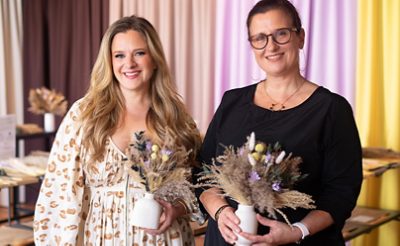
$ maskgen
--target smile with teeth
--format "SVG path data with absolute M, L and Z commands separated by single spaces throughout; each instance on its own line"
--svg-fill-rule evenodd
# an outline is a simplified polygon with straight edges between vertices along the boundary
M 136 72 L 124 72 L 123 74 L 127 77 L 133 79 L 131 78 L 136 78 L 139 74 L 141 72 L 138 71 L 134 71 Z

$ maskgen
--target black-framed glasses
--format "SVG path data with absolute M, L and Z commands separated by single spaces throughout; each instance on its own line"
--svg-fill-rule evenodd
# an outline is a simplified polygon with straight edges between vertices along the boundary
M 273 41 L 274 42 L 281 45 L 285 44 L 289 42 L 291 38 L 291 32 L 296 32 L 299 30 L 296 28 L 280 28 L 282 29 L 278 29 L 272 33 L 267 35 L 268 34 L 260 33 L 252 36 L 248 39 L 250 43 L 253 48 L 259 50 L 263 49 L 267 46 L 269 38 L 269 36 L 271 36 Z

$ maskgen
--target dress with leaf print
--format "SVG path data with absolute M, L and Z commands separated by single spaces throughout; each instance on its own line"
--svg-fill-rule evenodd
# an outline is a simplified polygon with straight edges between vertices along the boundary
M 190 217 L 177 218 L 165 233 L 158 236 L 147 234 L 141 229 L 132 225 L 132 212 L 134 204 L 139 198 L 143 197 L 145 191 L 129 178 L 124 167 L 125 154 L 109 138 L 106 142 L 104 159 L 94 165 L 88 165 L 89 155 L 81 145 L 82 135 L 81 124 L 78 118 L 80 110 L 78 101 L 73 105 L 61 124 L 52 147 L 47 169 L 36 206 L 34 222 L 34 236 L 36 245 L 194 245 L 194 239 L 189 223 Z

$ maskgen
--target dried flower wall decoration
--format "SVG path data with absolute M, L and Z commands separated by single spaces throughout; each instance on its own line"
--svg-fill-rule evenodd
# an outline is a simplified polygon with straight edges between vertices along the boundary
M 40 88 L 30 90 L 29 95 L 30 108 L 28 110 L 33 113 L 38 115 L 48 113 L 52 113 L 57 115 L 62 116 L 66 113 L 68 104 L 64 96 L 60 93 L 54 90 L 50 90 L 44 87 Z
M 291 225 L 287 218 L 280 209 L 289 207 L 295 209 L 299 207 L 309 209 L 315 208 L 314 203 L 311 196 L 293 189 L 295 183 L 306 176 L 299 171 L 299 165 L 303 160 L 299 157 L 293 157 L 291 153 L 287 155 L 278 143 L 274 144 L 268 144 L 261 142 L 256 142 L 255 134 L 251 133 L 246 143 L 241 147 L 236 149 L 231 146 L 225 148 L 224 154 L 216 158 L 210 168 L 206 168 L 199 179 L 203 187 L 217 187 L 224 192 L 220 195 L 230 197 L 240 204 L 253 206 L 261 212 L 266 212 L 272 217 L 276 219 L 276 212 L 282 215 L 288 224 Z

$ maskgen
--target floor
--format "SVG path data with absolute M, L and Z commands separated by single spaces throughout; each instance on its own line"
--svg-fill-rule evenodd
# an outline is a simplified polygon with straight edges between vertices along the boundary
M 31 228 L 32 226 L 32 217 L 28 217 L 21 220 L 21 224 L 14 223 L 10 227 L 7 222 L 0 223 L 0 246 L 6 245 L 19 246 L 27 246 L 33 245 L 33 233 Z M 5 207 L 0 207 L 0 221 L 7 220 L 8 214 L 8 209 Z M 33 205 L 24 205 L 20 207 L 27 209 L 33 209 Z
M 32 233 L 29 230 L 17 228 L 10 228 L 7 226 L 7 222 L 3 222 L 5 223 L 0 223 L 0 246 L 7 245 L 15 245 L 13 246 L 22 245 L 32 245 L 31 242 Z M 0 221 L 6 220 L 8 215 L 8 211 L 6 207 L 0 207 Z M 195 239 L 195 246 L 202 246 L 204 243 L 204 236 L 197 236 Z M 21 207 L 28 209 L 33 209 L 34 205 L 25 204 Z M 32 217 L 29 217 L 22 220 L 22 222 L 27 221 L 32 221 Z

